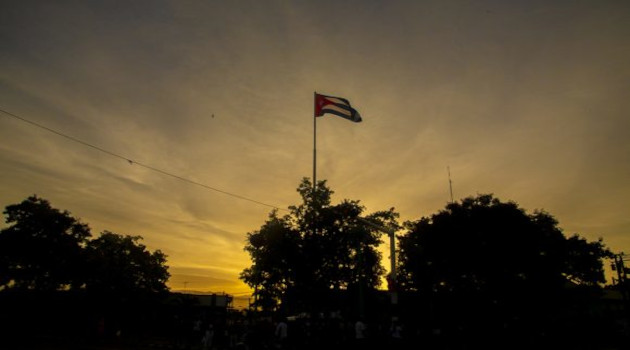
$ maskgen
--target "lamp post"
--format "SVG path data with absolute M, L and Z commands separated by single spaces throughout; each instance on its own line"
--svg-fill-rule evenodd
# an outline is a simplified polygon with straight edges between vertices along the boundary
M 398 304 L 398 295 L 396 289 L 396 269 L 395 246 L 395 229 L 389 228 L 379 225 L 361 217 L 357 217 L 357 219 L 364 224 L 374 228 L 384 233 L 388 234 L 390 241 L 390 266 L 389 287 L 391 295 L 391 303 L 393 306 Z

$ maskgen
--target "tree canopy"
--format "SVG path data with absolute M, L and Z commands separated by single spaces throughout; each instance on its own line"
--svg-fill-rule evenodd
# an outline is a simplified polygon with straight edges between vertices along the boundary
M 87 287 L 94 290 L 113 292 L 123 294 L 134 292 L 145 292 L 154 293 L 166 290 L 166 283 L 169 277 L 166 265 L 166 256 L 159 250 L 152 252 L 148 251 L 145 245 L 138 243 L 143 237 L 116 234 L 105 230 L 98 238 L 90 241 L 86 248 L 90 273 L 86 281 Z
M 356 288 L 375 289 L 379 284 L 384 272 L 381 262 L 381 255 L 377 248 L 381 241 L 381 234 L 372 228 L 356 220 L 366 209 L 356 200 L 345 200 L 335 205 L 331 204 L 331 196 L 334 192 L 328 188 L 325 181 L 319 181 L 315 189 L 309 179 L 304 178 L 297 189 L 302 198 L 302 204 L 289 207 L 290 213 L 280 217 L 277 211 L 273 211 L 259 230 L 248 233 L 245 249 L 250 255 L 253 264 L 242 272 L 241 279 L 253 288 L 257 304 L 267 310 L 273 310 L 283 303 L 292 305 L 294 309 L 305 310 L 317 308 L 328 293 L 333 290 L 346 290 Z M 383 225 L 396 225 L 397 214 L 391 209 L 387 211 L 379 211 L 366 216 L 370 221 Z
M 0 269 L 0 286 L 26 289 L 55 290 L 70 287 L 77 287 L 81 285 L 83 250 L 91 234 L 89 227 L 71 216 L 69 212 L 52 208 L 49 202 L 36 196 L 32 196 L 20 203 L 7 206 L 5 210 L 6 222 L 10 226 L 0 231 L 0 254 L 2 258 Z
M 406 223 L 407 232 L 399 238 L 400 267 L 399 282 L 404 289 L 413 292 L 431 308 L 433 314 L 456 319 L 466 318 L 466 311 L 470 315 L 491 315 L 495 313 L 503 315 L 493 319 L 509 321 L 531 317 L 540 320 L 551 314 L 559 307 L 574 300 L 576 290 L 595 290 L 604 282 L 603 259 L 611 255 L 601 241 L 590 242 L 577 235 L 566 237 L 553 216 L 543 210 L 528 214 L 514 202 L 503 202 L 491 195 L 480 195 L 449 204 L 445 209 L 429 217 Z M 470 323 L 480 322 L 478 318 Z
M 91 239 L 90 228 L 67 212 L 53 208 L 47 200 L 32 195 L 20 203 L 7 206 L 4 212 L 8 226 L 0 231 L 0 289 L 20 289 L 46 291 L 73 289 L 83 289 L 129 293 L 142 291 L 155 292 L 167 290 L 166 283 L 169 276 L 166 264 L 166 256 L 159 250 L 150 253 L 140 242 L 141 237 L 121 235 L 106 231 L 95 239 Z

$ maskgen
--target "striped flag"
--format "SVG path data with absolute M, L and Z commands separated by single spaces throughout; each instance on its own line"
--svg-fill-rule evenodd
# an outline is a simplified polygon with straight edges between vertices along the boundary
M 361 122 L 362 120 L 360 114 L 352 107 L 347 99 L 336 97 L 322 95 L 315 93 L 315 116 L 320 117 L 327 113 L 333 114 L 355 122 Z

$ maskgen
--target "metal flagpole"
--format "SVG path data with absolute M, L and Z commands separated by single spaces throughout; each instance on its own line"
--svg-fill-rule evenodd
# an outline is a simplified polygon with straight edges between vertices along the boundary
M 313 150 L 313 200 L 315 195 L 317 183 L 316 174 L 316 122 L 317 118 L 316 113 L 316 105 L 315 105 L 317 100 L 316 97 L 316 92 L 314 92 L 314 112 L 313 116 L 314 120 L 314 125 Z
M 313 135 L 313 183 L 311 204 L 312 208 L 312 233 L 314 237 L 317 233 L 317 226 L 316 222 L 317 210 L 316 199 L 317 201 L 316 194 L 317 185 L 316 170 L 316 128 L 317 112 L 316 114 L 317 108 L 317 94 L 318 93 L 314 92 L 314 111 L 313 116 L 314 122 Z

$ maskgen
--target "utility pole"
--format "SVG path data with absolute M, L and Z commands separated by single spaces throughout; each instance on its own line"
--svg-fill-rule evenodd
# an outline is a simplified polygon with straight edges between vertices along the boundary
M 618 280 L 617 278 L 618 284 L 626 283 L 627 279 L 627 273 L 626 269 L 624 265 L 624 261 L 626 261 L 630 260 L 630 259 L 626 258 L 624 259 L 625 254 L 623 252 L 620 254 L 615 254 L 613 257 L 613 263 L 611 266 L 612 270 L 617 272 L 617 274 Z
M 621 294 L 623 299 L 627 317 L 630 319 L 630 297 L 628 289 L 629 287 L 627 276 L 630 269 L 625 267 L 624 261 L 630 261 L 630 256 L 623 253 L 613 255 L 613 262 L 611 265 L 612 270 L 617 272 L 617 279 L 616 284 Z
M 613 262 L 611 265 L 612 270 L 617 272 L 617 284 L 620 288 L 625 300 L 627 297 L 627 275 L 629 271 L 625 266 L 624 261 L 629 261 L 630 257 L 622 252 L 622 253 L 613 255 Z

